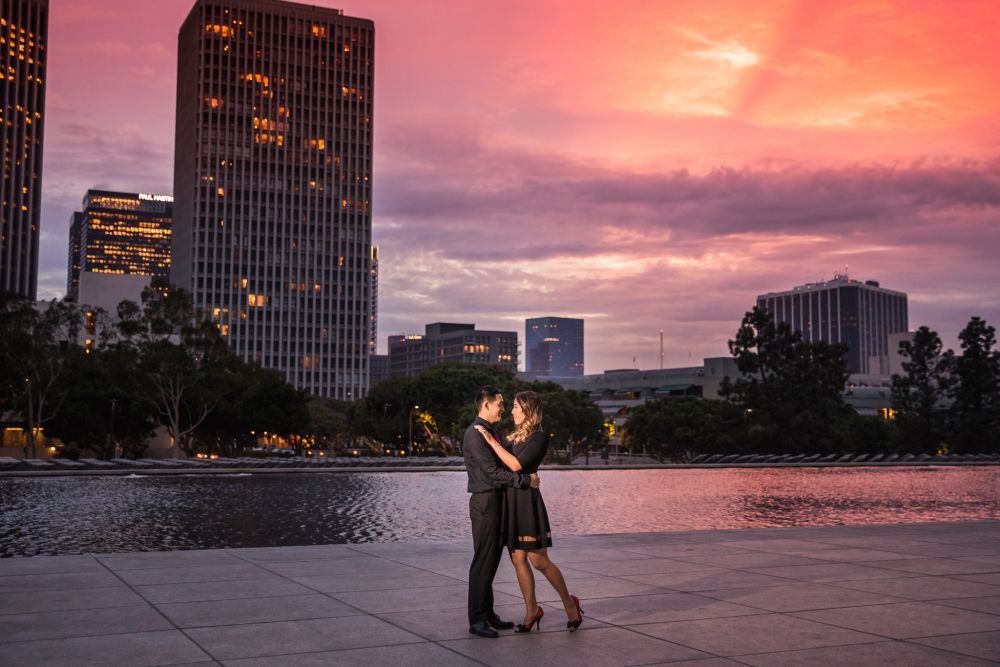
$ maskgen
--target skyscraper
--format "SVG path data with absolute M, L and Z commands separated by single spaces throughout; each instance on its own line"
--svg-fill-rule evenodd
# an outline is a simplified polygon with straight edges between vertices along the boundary
M 539 377 L 575 377 L 584 375 L 584 323 L 582 319 L 555 317 L 541 317 L 526 320 L 526 372 L 534 374 Z
M 378 275 L 380 256 L 379 246 L 372 246 L 371 251 L 371 263 L 370 267 L 371 283 L 370 287 L 371 303 L 369 341 L 369 351 L 370 355 L 377 355 L 377 349 L 378 309 Z
M 908 301 L 905 293 L 882 288 L 878 281 L 868 280 L 863 282 L 851 279 L 845 274 L 838 274 L 830 281 L 805 284 L 786 291 L 757 296 L 757 306 L 769 312 L 777 323 L 789 323 L 792 329 L 801 332 L 804 340 L 847 344 L 848 372 L 856 374 L 888 374 L 890 357 L 889 335 L 908 331 Z
M 48 9 L 48 0 L 3 0 L 0 15 L 0 51 L 3 55 L 3 68 L 0 72 L 0 130 L 3 136 L 3 179 L 0 191 L 0 292 L 10 292 L 32 299 L 36 298 L 43 141 Z
M 172 196 L 166 195 L 89 190 L 83 199 L 83 211 L 74 213 L 70 229 L 67 295 L 71 300 L 76 300 L 81 272 L 157 277 L 166 279 L 169 275 L 172 210 Z
M 367 390 L 371 296 L 371 206 L 374 27 L 372 21 L 344 16 L 342 11 L 270 0 L 198 0 L 181 28 L 179 37 L 174 192 L 175 198 L 171 282 L 192 292 L 196 306 L 215 319 L 240 358 L 282 371 L 289 382 L 316 395 L 354 400 Z

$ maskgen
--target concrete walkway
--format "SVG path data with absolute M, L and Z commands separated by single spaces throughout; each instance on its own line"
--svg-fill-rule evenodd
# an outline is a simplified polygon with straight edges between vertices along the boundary
M 337 665 L 699 665 L 995 665 L 1000 663 L 1000 521 L 911 525 L 799 528 L 559 537 L 551 555 L 563 570 L 571 590 L 582 599 L 587 619 L 578 634 L 565 631 L 565 615 L 549 585 L 538 583 L 545 610 L 541 633 L 518 635 L 506 631 L 499 640 L 472 638 L 467 634 L 465 581 L 471 549 L 466 542 L 400 543 L 0 559 L 0 665 Z M 515 621 L 523 612 L 511 567 L 504 561 L 496 582 L 498 613 Z

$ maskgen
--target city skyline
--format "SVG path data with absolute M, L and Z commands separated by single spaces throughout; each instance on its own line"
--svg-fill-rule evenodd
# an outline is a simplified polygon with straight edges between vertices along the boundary
M 624 3 L 604 5 L 441 3 L 431 15 L 414 2 L 316 2 L 378 24 L 375 102 L 374 242 L 381 246 L 379 335 L 418 332 L 426 321 L 474 321 L 484 328 L 520 331 L 526 317 L 560 315 L 588 320 L 588 369 L 659 366 L 659 329 L 665 330 L 667 367 L 726 353 L 725 343 L 757 295 L 832 276 L 847 264 L 852 278 L 875 278 L 910 295 L 910 327 L 927 324 L 941 332 L 948 346 L 972 314 L 1000 321 L 1000 290 L 992 276 L 1000 240 L 1000 186 L 996 9 L 988 3 L 968 3 L 960 14 L 932 2 L 896 10 L 869 3 L 808 4 L 770 3 Z M 177 30 L 193 2 L 167 2 L 135 12 L 133 4 L 108 0 L 51 8 L 39 298 L 63 296 L 68 221 L 81 192 L 91 188 L 153 192 L 171 192 Z

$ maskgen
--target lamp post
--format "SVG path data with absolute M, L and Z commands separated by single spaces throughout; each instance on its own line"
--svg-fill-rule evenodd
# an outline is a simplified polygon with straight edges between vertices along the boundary
M 413 445 L 413 419 L 414 411 L 419 409 L 419 405 L 414 405 L 409 409 L 408 424 L 409 433 L 408 438 L 408 455 L 412 455 Z

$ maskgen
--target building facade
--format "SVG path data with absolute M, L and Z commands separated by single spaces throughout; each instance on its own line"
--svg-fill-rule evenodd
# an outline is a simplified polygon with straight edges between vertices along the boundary
M 179 34 L 174 193 L 175 198 L 171 282 L 192 292 L 196 306 L 216 321 L 235 353 L 245 360 L 282 371 L 291 384 L 319 396 L 356 400 L 367 392 L 371 303 L 371 207 L 374 28 L 372 21 L 344 16 L 341 11 L 272 0 L 197 0 Z
M 67 272 L 67 298 L 77 300 L 81 273 L 100 273 L 151 277 L 147 284 L 154 278 L 168 279 L 170 266 L 170 240 L 172 220 L 172 196 L 166 195 L 89 190 L 83 199 L 83 211 L 74 213 L 71 220 Z
M 783 292 L 769 293 L 757 297 L 757 306 L 769 312 L 777 323 L 789 323 L 793 329 L 801 332 L 804 340 L 846 344 L 848 369 L 851 374 L 872 375 L 888 375 L 890 360 L 889 335 L 908 330 L 908 307 L 907 294 L 883 288 L 875 280 L 859 281 L 850 279 L 847 275 L 838 274 L 830 281 L 806 284 Z
M 378 246 L 372 246 L 370 260 L 370 288 L 371 302 L 369 338 L 369 351 L 370 355 L 377 355 L 378 308 L 378 275 L 380 256 L 380 250 Z
M 450 361 L 459 361 L 497 365 L 513 372 L 517 372 L 518 356 L 518 333 L 511 331 L 492 331 L 476 330 L 474 324 L 456 323 L 435 323 L 426 325 L 424 335 L 393 335 L 388 338 L 390 372 L 392 376 L 413 376 L 435 364 Z
M 584 375 L 584 320 L 580 319 L 559 317 L 541 317 L 526 320 L 525 343 L 526 372 L 541 377 L 579 377 Z
M 41 189 L 47 48 L 48 0 L 2 0 L 0 15 L 0 51 L 4 68 L 0 74 L 0 131 L 3 137 L 3 179 L 0 183 L 0 293 L 10 292 L 32 300 L 36 298 L 40 228 Z

